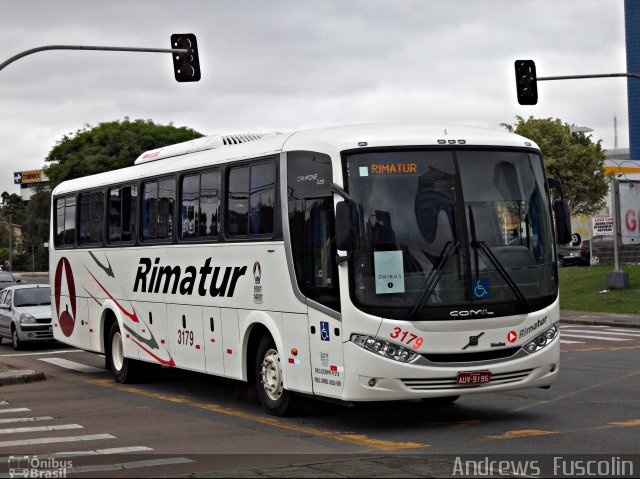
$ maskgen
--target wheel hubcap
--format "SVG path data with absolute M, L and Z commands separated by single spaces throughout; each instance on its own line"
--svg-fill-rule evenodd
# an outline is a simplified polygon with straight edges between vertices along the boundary
M 260 372 L 262 384 L 267 395 L 271 400 L 276 401 L 282 396 L 283 390 L 282 372 L 281 371 L 279 354 L 277 350 L 273 349 L 269 349 L 266 353 L 261 365 L 261 370 Z
M 124 362 L 123 348 L 121 335 L 120 332 L 116 332 L 113 337 L 112 342 L 111 352 L 112 362 L 114 367 L 118 372 L 122 369 Z

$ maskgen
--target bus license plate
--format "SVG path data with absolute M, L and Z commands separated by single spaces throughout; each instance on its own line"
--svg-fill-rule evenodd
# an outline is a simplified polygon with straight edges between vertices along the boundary
M 491 371 L 475 371 L 473 372 L 459 372 L 457 376 L 457 385 L 480 385 L 489 383 L 491 379 Z

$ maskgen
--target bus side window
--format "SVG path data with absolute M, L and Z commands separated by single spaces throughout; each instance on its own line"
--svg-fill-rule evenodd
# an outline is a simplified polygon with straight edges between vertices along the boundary
M 268 236 L 273 234 L 274 230 L 276 194 L 275 162 L 271 160 L 267 162 L 261 161 L 229 169 L 227 195 L 227 233 L 231 236 Z
M 54 238 L 55 246 L 64 247 L 69 247 L 74 245 L 75 239 L 76 213 L 76 200 L 74 196 L 68 196 L 64 197 L 60 197 L 55 199 L 56 219 L 55 229 L 56 233 Z
M 299 289 L 307 297 L 336 311 L 340 311 L 339 285 L 336 258 L 337 252 L 335 242 L 335 219 L 333 197 L 331 190 L 332 178 L 331 158 L 327 155 L 311 152 L 290 152 L 287 156 L 287 179 L 289 223 L 291 245 L 296 278 Z

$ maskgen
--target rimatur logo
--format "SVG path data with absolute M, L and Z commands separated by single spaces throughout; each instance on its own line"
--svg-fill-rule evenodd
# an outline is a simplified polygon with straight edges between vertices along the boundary
M 68 337 L 72 335 L 75 326 L 76 308 L 76 296 L 75 285 L 71 266 L 67 258 L 62 257 L 59 261 L 56 268 L 55 277 L 54 289 L 56 312 L 60 328 L 64 335 Z M 63 287 L 63 275 L 65 280 L 68 297 L 68 303 L 62 312 L 60 309 L 63 296 L 62 285 Z M 69 312 L 69 305 L 71 308 L 71 312 Z
M 509 343 L 513 343 L 517 340 L 518 336 L 516 332 L 514 331 L 509 331 L 509 332 L 507 335 L 507 339 Z

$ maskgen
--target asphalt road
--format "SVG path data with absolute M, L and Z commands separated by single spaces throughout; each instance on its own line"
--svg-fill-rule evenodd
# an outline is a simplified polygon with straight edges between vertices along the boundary
M 105 362 L 100 356 L 63 347 L 51 348 L 34 347 L 16 354 L 7 343 L 0 346 L 0 362 L 16 368 L 44 370 L 47 381 L 0 387 L 0 437 L 0 476 L 8 470 L 8 456 L 75 452 L 74 457 L 64 459 L 72 462 L 69 474 L 121 477 L 195 475 L 278 476 L 399 476 L 451 475 L 457 454 L 490 455 L 494 457 L 529 457 L 533 454 L 570 455 L 606 454 L 610 455 L 637 454 L 640 425 L 640 368 L 637 364 L 640 330 L 564 325 L 560 379 L 552 388 L 462 397 L 454 406 L 436 407 L 417 401 L 360 404 L 351 407 L 306 399 L 302 413 L 294 418 L 274 418 L 264 413 L 258 404 L 245 397 L 236 382 L 189 372 L 164 369 L 152 382 L 133 386 L 116 384 L 103 368 Z

